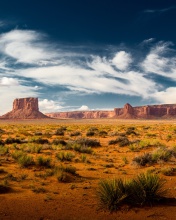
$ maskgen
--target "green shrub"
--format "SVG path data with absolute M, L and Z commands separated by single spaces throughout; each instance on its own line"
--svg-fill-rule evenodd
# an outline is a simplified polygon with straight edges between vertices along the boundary
M 97 195 L 101 206 L 111 211 L 115 211 L 121 207 L 121 205 L 126 204 L 135 206 L 142 205 L 140 206 L 149 204 L 150 205 L 156 202 L 159 202 L 166 195 L 167 191 L 164 187 L 165 181 L 155 174 L 147 173 L 143 173 L 141 174 L 140 174 L 135 178 L 129 181 L 125 181 L 121 179 L 103 180 L 100 181 L 98 186 Z
M 91 154 L 93 151 L 91 147 L 82 146 L 78 144 L 74 144 L 73 147 L 74 150 L 78 152 L 83 153 Z
M 5 155 L 9 153 L 9 147 L 4 146 L 0 146 L 0 155 Z
M 22 143 L 20 139 L 12 138 L 10 137 L 6 139 L 4 143 L 7 144 L 11 144 L 15 143 L 20 144 Z
M 18 162 L 21 166 L 22 167 L 27 167 L 33 165 L 34 165 L 34 161 L 32 156 L 29 156 L 25 154 L 23 155 L 22 156 L 18 158 Z
M 72 159 L 75 155 L 70 152 L 60 152 L 56 154 L 56 158 L 61 161 L 71 161 Z
M 161 160 L 166 162 L 169 161 L 169 160 L 172 156 L 172 151 L 162 147 L 158 149 L 152 153 L 152 158 L 154 162 L 159 162 L 157 161 Z
M 49 143 L 48 139 L 39 138 L 37 139 L 33 139 L 32 141 L 33 143 L 42 144 L 48 144 Z
M 99 141 L 98 141 L 95 139 L 83 138 L 79 138 L 81 139 L 77 139 L 76 142 L 76 143 L 85 147 L 97 147 L 101 146 Z
M 64 136 L 64 132 L 68 129 L 66 127 L 62 126 L 56 130 L 55 135 L 57 135 Z
M 78 131 L 74 131 L 76 132 L 71 132 L 70 134 L 71 138 L 73 136 L 78 136 L 82 134 Z
M 94 136 L 95 134 L 95 132 L 93 131 L 87 131 L 86 136 Z
M 32 146 L 31 149 L 31 153 L 35 153 L 39 154 L 41 152 L 42 148 L 42 146 L 40 145 L 38 146 Z
M 97 192 L 98 197 L 101 207 L 108 209 L 111 211 L 114 211 L 120 208 L 121 205 L 127 197 L 128 195 L 126 192 L 125 186 L 123 181 L 121 180 L 123 179 L 113 179 L 111 180 L 102 180 L 99 182 L 99 186 Z
M 19 152 L 19 150 L 15 150 L 12 154 L 12 159 L 13 157 L 16 161 L 17 160 L 22 156 L 25 154 L 20 150 Z
M 102 130 L 103 131 L 99 131 L 99 135 L 100 137 L 104 137 L 108 135 L 108 133 L 106 131 Z
M 134 158 L 133 157 L 133 161 L 137 163 L 137 164 L 141 166 L 145 166 L 147 164 L 151 165 L 153 163 L 152 154 L 150 153 L 145 153 L 142 155 L 138 156 Z
M 149 173 L 147 172 L 148 173 L 143 173 L 139 174 L 136 178 L 132 180 L 128 187 L 129 197 L 129 201 L 133 204 L 139 205 L 150 204 L 150 205 L 161 200 L 166 194 L 167 190 L 164 187 L 165 181 L 158 176 L 159 175 Z
M 47 157 L 49 158 L 45 158 L 41 156 L 39 156 L 38 158 L 37 156 L 36 164 L 39 166 L 41 166 L 49 168 L 51 167 L 51 158 Z
M 126 146 L 130 144 L 130 140 L 129 142 L 128 138 L 120 136 L 119 138 L 118 136 L 118 138 L 114 140 L 110 140 L 109 143 L 109 145 L 119 144 L 120 147 Z
M 52 142 L 52 144 L 57 145 L 61 145 L 66 146 L 67 144 L 67 142 L 63 140 L 58 139 L 54 139 Z

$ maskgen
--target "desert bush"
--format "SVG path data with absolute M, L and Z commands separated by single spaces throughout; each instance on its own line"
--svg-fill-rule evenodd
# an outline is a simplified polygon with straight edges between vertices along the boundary
M 18 160 L 20 157 L 24 155 L 24 153 L 20 150 L 16 150 L 11 154 L 13 159 Z
M 101 180 L 99 183 L 98 187 L 97 194 L 100 204 L 103 208 L 109 209 L 110 211 L 114 211 L 118 209 L 124 204 L 133 205 L 133 206 L 153 204 L 153 203 L 158 202 L 166 195 L 167 191 L 164 187 L 165 181 L 158 176 L 159 175 L 148 173 L 141 173 L 135 178 L 129 181 L 125 181 L 119 178 L 120 179 L 105 180 Z
M 87 131 L 86 136 L 94 136 L 95 134 L 95 132 L 93 131 Z
M 169 161 L 169 160 L 172 156 L 172 151 L 167 149 L 163 147 L 162 147 L 160 148 L 159 148 L 152 153 L 152 158 L 153 162 L 159 162 L 157 161 L 161 160 L 166 162 Z
M 71 138 L 73 136 L 77 136 L 81 135 L 81 132 L 77 131 L 73 132 L 70 133 Z
M 99 141 L 95 139 L 83 138 L 79 138 L 81 139 L 78 139 L 77 138 L 76 143 L 85 147 L 97 147 L 101 146 Z
M 37 156 L 36 163 L 38 166 L 41 166 L 49 168 L 51 167 L 51 158 L 49 157 L 45 158 L 41 156 L 39 156 L 38 158 Z
M 135 133 L 135 127 L 129 127 L 128 129 L 127 127 L 126 135 L 132 135 L 130 134 L 137 135 L 136 131 Z
M 120 147 L 126 146 L 130 144 L 130 140 L 129 142 L 128 138 L 120 136 L 119 138 L 118 136 L 118 138 L 114 140 L 110 140 L 109 143 L 109 145 L 119 144 Z
M 34 145 L 36 146 L 32 146 L 31 149 L 31 153 L 37 153 L 37 154 L 41 153 L 42 147 L 41 145 Z
M 60 171 L 57 175 L 57 180 L 60 182 L 67 183 L 72 182 L 72 178 L 73 179 L 71 175 L 70 174 L 63 171 Z
M 52 142 L 52 144 L 56 145 L 60 145 L 65 146 L 67 145 L 67 142 L 64 140 L 58 139 L 54 139 Z
M 7 180 L 4 180 L 4 181 L 0 183 L 0 194 L 2 194 L 10 192 L 12 190 L 10 186 L 9 185 Z
M 176 170 L 176 168 L 170 167 L 165 167 L 167 168 L 162 168 L 161 171 L 162 174 L 166 176 L 173 176 Z
M 9 147 L 4 146 L 0 146 L 0 155 L 5 155 L 9 153 Z
M 134 158 L 133 157 L 133 161 L 137 163 L 137 164 L 141 166 L 145 166 L 146 164 L 150 164 L 150 166 L 153 162 L 151 153 L 145 153 L 142 155 L 138 156 Z
M 31 156 L 26 155 L 28 154 L 23 154 L 23 155 L 19 157 L 17 161 L 18 161 L 18 162 L 21 166 L 22 167 L 27 167 L 35 164 L 34 161 L 33 157 Z
M 76 168 L 72 166 L 67 166 L 59 165 L 61 166 L 57 167 L 56 171 L 54 172 L 56 172 L 57 180 L 60 182 L 72 182 L 73 178 L 74 175 L 75 177 L 76 173 Z
M 84 163 L 88 162 L 87 161 L 87 156 L 84 154 L 82 154 L 81 157 L 81 161 Z
M 106 131 L 102 130 L 103 131 L 99 131 L 99 135 L 100 137 L 104 137 L 108 135 L 108 133 Z
M 39 138 L 37 139 L 33 139 L 32 141 L 33 143 L 42 144 L 48 144 L 49 143 L 48 139 Z
M 11 144 L 15 143 L 20 144 L 23 142 L 19 139 L 9 137 L 3 142 L 6 144 Z
M 97 132 L 98 130 L 99 129 L 95 127 L 91 127 L 87 130 L 90 131 Z
M 56 130 L 55 135 L 64 136 L 64 134 L 67 129 L 66 127 L 62 126 Z
M 97 193 L 101 208 L 102 207 L 108 209 L 111 211 L 114 211 L 119 209 L 122 203 L 124 203 L 125 199 L 129 196 L 128 195 L 126 191 L 124 183 L 122 180 L 123 179 L 113 179 L 111 180 L 100 180 L 98 188 Z
M 132 203 L 132 204 L 141 205 L 150 204 L 150 205 L 156 202 L 158 202 L 166 195 L 167 191 L 164 187 L 165 181 L 166 180 L 161 179 L 158 175 L 145 172 L 147 173 L 141 173 L 128 184 L 128 190 L 127 190 L 129 194 L 128 201 Z
M 0 146 L 3 146 L 4 144 L 4 142 L 1 138 L 0 140 Z
M 73 147 L 74 150 L 78 152 L 83 153 L 91 154 L 93 151 L 91 147 L 82 146 L 79 144 L 74 144 Z
M 61 161 L 71 161 L 72 159 L 75 155 L 73 153 L 69 152 L 62 152 L 64 151 L 60 152 L 56 154 L 56 158 Z

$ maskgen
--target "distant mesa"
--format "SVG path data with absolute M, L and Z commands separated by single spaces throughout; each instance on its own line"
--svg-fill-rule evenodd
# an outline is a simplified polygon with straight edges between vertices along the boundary
M 49 117 L 56 118 L 65 118 L 82 119 L 86 119 L 107 118 L 128 119 L 167 119 L 176 118 L 176 104 L 170 104 L 154 105 L 150 105 L 133 107 L 128 103 L 126 104 L 125 104 L 123 108 L 114 108 L 114 110 L 110 111 L 82 111 L 62 112 L 47 113 L 45 114 Z
M 30 97 L 31 98 L 23 98 L 15 99 L 13 103 L 13 107 L 12 111 L 11 111 L 0 117 L 2 119 L 40 119 L 47 118 L 49 117 L 45 115 L 39 111 L 38 104 L 38 98 L 34 98 Z

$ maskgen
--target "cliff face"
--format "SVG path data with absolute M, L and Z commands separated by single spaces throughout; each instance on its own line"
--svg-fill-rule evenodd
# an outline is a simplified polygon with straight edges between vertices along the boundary
M 0 118 L 5 119 L 36 119 L 47 118 L 47 116 L 40 112 L 38 106 L 38 98 L 21 98 L 19 99 L 15 99 L 13 103 L 13 107 L 12 111 L 11 111 L 0 117 Z
M 170 104 L 156 105 L 152 105 L 133 107 L 127 103 L 124 107 L 125 108 L 115 108 L 114 110 L 115 114 L 115 118 L 141 118 L 145 119 L 160 118 L 172 118 L 176 117 L 176 104 Z
M 115 108 L 114 111 L 81 111 L 65 112 L 47 113 L 46 115 L 50 117 L 59 118 L 66 118 L 85 119 L 108 118 L 131 119 L 145 119 L 170 118 L 176 118 L 176 104 L 155 105 L 152 105 L 133 107 L 128 103 L 126 104 L 125 104 L 123 108 Z
M 112 118 L 114 115 L 114 111 L 73 111 L 71 112 L 64 112 L 48 113 L 46 114 L 47 116 L 55 118 L 67 118 L 84 119 L 88 119 L 105 118 Z

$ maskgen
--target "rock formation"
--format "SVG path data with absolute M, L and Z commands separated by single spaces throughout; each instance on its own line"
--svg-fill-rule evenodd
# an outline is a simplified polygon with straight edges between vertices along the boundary
M 115 108 L 114 110 L 115 114 L 115 118 L 135 118 L 148 119 L 165 118 L 176 118 L 176 104 L 171 104 L 155 105 L 151 105 L 143 106 L 133 107 L 128 104 L 127 104 L 123 107 L 125 108 Z
M 61 112 L 51 113 L 47 113 L 46 115 L 53 118 L 66 118 L 83 119 L 88 119 L 105 118 L 112 118 L 114 115 L 114 111 L 73 111 L 71 112 Z
M 47 113 L 46 115 L 50 117 L 57 118 L 66 118 L 85 119 L 108 118 L 131 119 L 157 119 L 161 118 L 163 119 L 176 118 L 176 104 L 171 104 L 155 105 L 151 105 L 132 107 L 129 103 L 125 104 L 123 108 L 116 108 L 112 111 L 81 111 L 65 112 Z
M 38 104 L 38 98 L 33 98 L 29 97 L 31 98 L 25 98 L 15 99 L 13 103 L 13 107 L 12 111 L 11 111 L 0 117 L 2 119 L 37 119 L 48 118 L 48 117 L 39 111 Z

